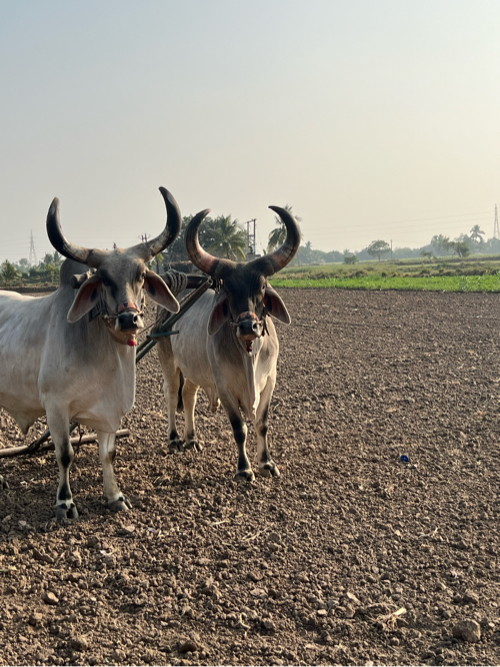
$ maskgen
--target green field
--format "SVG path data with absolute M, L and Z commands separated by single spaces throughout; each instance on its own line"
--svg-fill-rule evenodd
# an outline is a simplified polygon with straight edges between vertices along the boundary
M 371 290 L 407 290 L 430 291 L 481 292 L 500 292 L 500 256 L 482 255 L 465 259 L 444 257 L 431 261 L 416 260 L 376 261 L 363 262 L 352 265 L 338 263 L 309 266 L 288 266 L 270 279 L 274 287 L 356 289 Z M 20 279 L 11 284 L 0 283 L 0 289 L 12 289 L 20 291 L 51 291 L 57 287 L 57 283 L 24 282 Z
M 373 290 L 408 290 L 431 291 L 482 292 L 500 292 L 500 259 L 497 255 L 485 258 L 457 259 L 446 259 L 429 262 L 410 260 L 402 260 L 394 262 L 366 262 L 353 265 L 335 264 L 318 266 L 288 267 L 272 278 L 272 284 L 277 287 L 366 289 Z

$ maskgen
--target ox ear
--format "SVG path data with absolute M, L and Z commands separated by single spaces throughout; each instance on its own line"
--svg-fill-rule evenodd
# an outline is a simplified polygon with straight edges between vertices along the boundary
M 179 312 L 180 308 L 179 303 L 163 280 L 159 275 L 148 269 L 145 276 L 144 287 L 145 290 L 152 300 L 169 311 L 175 313 Z
M 270 314 L 286 324 L 291 324 L 291 318 L 285 305 L 281 298 L 273 288 L 267 285 L 265 290 L 264 303 L 265 307 Z
M 96 273 L 87 279 L 81 286 L 78 291 L 71 307 L 67 316 L 68 323 L 73 323 L 79 320 L 84 315 L 90 311 L 96 304 L 98 298 L 102 290 L 102 282 Z
M 229 305 L 227 297 L 225 293 L 220 291 L 212 310 L 208 324 L 208 335 L 213 336 L 229 318 Z

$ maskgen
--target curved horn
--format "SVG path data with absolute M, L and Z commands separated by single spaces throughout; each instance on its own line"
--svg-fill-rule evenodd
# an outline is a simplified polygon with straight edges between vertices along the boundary
M 199 243 L 198 236 L 198 228 L 202 221 L 209 213 L 211 209 L 205 209 L 194 216 L 187 226 L 185 234 L 185 245 L 187 254 L 191 262 L 199 269 L 212 277 L 219 277 L 220 271 L 225 263 L 227 264 L 228 260 L 222 260 L 210 254 L 203 249 Z
M 257 268 L 266 276 L 270 276 L 282 269 L 291 261 L 296 254 L 300 246 L 301 236 L 299 227 L 293 216 L 285 209 L 275 206 L 269 206 L 270 209 L 277 213 L 281 220 L 285 225 L 287 231 L 287 235 L 283 244 L 275 251 L 263 257 L 253 260 L 248 263 Z
M 52 245 L 59 253 L 65 257 L 97 268 L 95 263 L 90 264 L 91 258 L 93 251 L 90 249 L 78 246 L 68 241 L 62 232 L 59 213 L 59 200 L 56 196 L 52 202 L 48 212 L 46 226 L 48 237 Z
M 167 247 L 176 239 L 180 231 L 181 225 L 181 214 L 176 201 L 172 194 L 163 187 L 159 188 L 165 202 L 167 213 L 167 220 L 165 228 L 159 236 L 149 241 L 145 244 L 151 256 L 145 260 L 148 261 Z

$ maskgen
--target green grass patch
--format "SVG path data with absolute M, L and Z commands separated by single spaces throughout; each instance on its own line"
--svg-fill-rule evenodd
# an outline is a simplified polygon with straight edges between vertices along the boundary
M 418 259 L 413 259 L 390 261 L 373 261 L 358 263 L 354 265 L 340 264 L 328 264 L 313 266 L 288 266 L 272 279 L 272 284 L 277 287 L 300 287 L 388 290 L 444 291 L 465 292 L 500 292 L 500 256 L 475 256 L 467 259 L 448 257 L 437 258 L 431 261 Z
M 405 276 L 373 274 L 347 277 L 298 277 L 288 278 L 284 275 L 274 277 L 271 282 L 274 287 L 307 288 L 328 288 L 378 290 L 405 290 L 428 291 L 479 292 L 500 292 L 500 275 L 435 275 Z

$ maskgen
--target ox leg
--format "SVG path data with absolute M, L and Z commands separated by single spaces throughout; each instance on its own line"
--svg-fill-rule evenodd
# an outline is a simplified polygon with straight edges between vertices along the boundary
M 228 399 L 221 396 L 221 401 L 231 423 L 233 434 L 238 451 L 237 469 L 234 480 L 244 482 L 252 482 L 255 478 L 246 450 L 247 427 L 245 421 L 242 419 L 239 407 L 232 399 Z
M 104 493 L 107 498 L 109 510 L 116 512 L 131 508 L 131 503 L 120 490 L 117 483 L 114 471 L 113 464 L 116 452 L 115 440 L 116 438 L 115 433 L 107 433 L 98 431 L 97 436 L 99 444 L 99 454 L 103 471 L 103 481 Z
M 184 381 L 182 392 L 182 398 L 184 406 L 185 425 L 184 442 L 184 449 L 190 449 L 194 448 L 197 451 L 201 452 L 203 447 L 196 438 L 195 423 L 194 414 L 199 387 L 186 378 Z
M 164 378 L 163 390 L 167 406 L 168 424 L 168 437 L 169 441 L 168 448 L 170 453 L 183 451 L 183 445 L 176 428 L 176 411 L 178 404 L 178 395 L 180 383 L 180 370 L 175 368 L 172 352 L 166 353 L 163 347 L 164 344 L 162 340 L 158 346 L 158 354 Z M 170 347 L 170 341 L 166 342 Z
M 270 404 L 275 383 L 270 377 L 262 393 L 256 415 L 255 425 L 257 437 L 257 451 L 259 470 L 260 475 L 266 477 L 279 477 L 280 473 L 278 467 L 274 462 L 271 457 L 267 442 L 268 422 L 268 416 Z
M 69 478 L 69 473 L 74 457 L 74 451 L 70 441 L 69 426 L 69 418 L 53 411 L 49 409 L 47 411 L 47 420 L 54 444 L 59 471 L 59 483 L 56 496 L 55 514 L 58 521 L 62 521 L 66 519 L 74 519 L 78 518 L 78 513 L 72 495 Z

